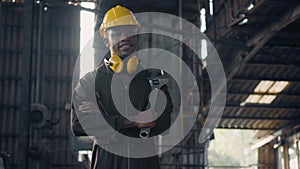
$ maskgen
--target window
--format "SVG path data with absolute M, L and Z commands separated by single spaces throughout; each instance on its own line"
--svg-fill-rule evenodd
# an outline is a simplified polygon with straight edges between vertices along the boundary
M 277 155 L 278 153 L 277 158 L 278 165 L 277 168 L 280 169 L 285 169 L 284 164 L 285 166 L 284 159 L 284 147 L 282 146 L 281 145 L 278 149 Z
M 91 12 L 81 10 L 80 15 L 80 29 L 81 27 L 80 36 L 80 49 L 81 53 L 80 58 L 80 78 L 88 72 L 94 69 L 94 52 L 92 48 L 91 47 L 87 47 L 87 44 L 92 40 L 94 33 L 94 22 L 95 14 Z M 95 3 L 93 2 L 82 2 L 81 5 L 82 7 L 89 8 L 93 9 L 95 7 Z
M 294 144 L 290 144 L 288 150 L 289 164 L 289 168 L 292 169 L 296 169 L 298 168 L 298 164 L 297 149 L 297 143 L 292 143 Z

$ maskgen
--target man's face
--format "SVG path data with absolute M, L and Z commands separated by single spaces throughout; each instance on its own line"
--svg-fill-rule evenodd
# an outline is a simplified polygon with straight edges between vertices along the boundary
M 122 57 L 126 57 L 131 54 L 135 52 L 137 49 L 137 36 L 135 35 L 136 31 L 136 27 L 134 26 L 120 26 L 116 27 L 110 28 L 105 31 L 104 43 L 109 47 L 112 54 L 117 55 Z

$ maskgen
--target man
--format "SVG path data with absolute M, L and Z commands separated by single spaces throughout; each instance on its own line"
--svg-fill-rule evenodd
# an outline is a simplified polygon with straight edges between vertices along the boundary
M 89 135 L 95 137 L 91 166 L 92 169 L 160 169 L 158 156 L 156 154 L 156 148 L 151 137 L 159 135 L 168 130 L 171 122 L 170 114 L 173 110 L 172 102 L 166 85 L 162 85 L 161 89 L 166 97 L 166 103 L 162 113 L 158 116 L 155 108 L 158 106 L 153 107 L 154 103 L 149 103 L 149 96 L 152 89 L 148 79 L 154 75 L 159 74 L 157 70 L 143 70 L 136 55 L 137 45 L 137 37 L 135 34 L 139 26 L 139 24 L 132 12 L 126 8 L 118 5 L 108 11 L 105 15 L 100 28 L 100 33 L 103 38 L 104 43 L 109 49 L 110 53 L 110 57 L 104 59 L 104 64 L 100 65 L 95 71 L 89 73 L 82 78 L 73 92 L 72 105 L 72 121 L 71 125 L 73 133 L 77 136 Z M 153 156 L 138 158 L 131 158 L 138 156 L 137 153 L 143 151 L 152 151 Z M 149 139 L 144 139 L 140 138 L 140 132 L 145 129 L 150 129 Z M 130 142 L 130 138 L 137 138 L 143 141 L 143 144 L 137 144 Z M 121 139 L 121 136 L 125 136 L 129 139 Z M 158 100 L 160 95 L 156 95 Z

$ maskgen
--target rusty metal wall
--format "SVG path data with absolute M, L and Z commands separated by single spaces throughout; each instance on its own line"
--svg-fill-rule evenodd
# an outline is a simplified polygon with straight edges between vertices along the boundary
M 40 164 L 40 168 L 83 168 L 77 161 L 77 154 L 72 152 L 69 145 L 69 111 L 65 109 L 65 104 L 70 103 L 73 68 L 77 57 L 79 53 L 80 27 L 80 11 L 70 8 L 66 8 L 54 6 L 43 6 L 43 17 L 42 44 L 42 50 L 41 54 L 43 62 L 42 72 L 43 76 L 42 80 L 43 84 L 43 88 L 38 92 L 42 93 L 42 102 L 49 110 L 49 116 L 53 121 L 58 120 L 58 125 L 52 125 L 49 123 L 41 129 L 38 130 L 40 137 L 38 141 L 38 145 L 34 144 L 33 138 L 33 130 L 31 129 L 29 139 L 30 146 L 35 146 L 39 148 L 40 154 L 36 159 Z M 23 99 L 21 93 L 23 89 L 21 84 L 22 78 L 23 64 L 25 60 L 31 58 L 24 58 L 24 43 L 30 43 L 32 42 L 24 42 L 24 25 L 26 21 L 24 18 L 24 4 L 19 2 L 13 3 L 8 3 L 11 1 L 2 1 L 0 39 L 0 137 L 0 150 L 10 154 L 11 168 L 21 168 L 24 164 L 20 164 L 18 160 L 20 155 L 19 152 L 20 123 L 22 117 L 21 107 Z M 32 43 L 31 78 L 30 84 L 31 88 L 31 103 L 36 102 L 36 77 L 38 70 L 37 61 L 38 43 L 38 15 L 39 9 L 37 3 L 33 7 Z M 28 160 L 32 159 L 31 155 Z
M 271 169 L 269 168 L 275 169 L 277 168 L 276 155 L 276 151 L 273 147 L 273 144 L 271 143 L 268 144 L 258 149 L 258 169 Z

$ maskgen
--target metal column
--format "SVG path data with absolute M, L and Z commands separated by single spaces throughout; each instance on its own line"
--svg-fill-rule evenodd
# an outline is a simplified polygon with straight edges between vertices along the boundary
M 19 161 L 18 167 L 22 166 L 22 168 L 27 169 L 28 169 L 28 162 L 29 160 L 27 151 L 29 144 L 29 128 L 30 102 L 31 98 L 30 95 L 31 79 L 30 75 L 31 69 L 32 47 L 32 35 L 33 29 L 32 31 L 33 23 L 33 1 L 29 0 L 27 0 L 26 2 L 25 0 L 24 15 L 24 36 L 23 47 L 24 51 L 22 61 L 22 78 L 21 82 L 22 86 L 21 96 L 22 100 L 20 109 L 21 113 L 20 118 L 20 129 L 19 152 L 19 156 L 18 163 Z
M 180 18 L 178 22 L 179 22 L 179 29 L 181 32 L 182 28 L 182 19 L 181 21 L 182 15 L 182 0 L 178 0 L 178 17 Z M 181 35 L 179 35 L 180 42 L 179 43 L 178 50 L 178 54 L 180 58 L 180 60 L 183 60 L 183 42 L 182 44 L 183 36 Z M 180 106 L 180 115 L 181 123 L 180 121 L 181 125 L 179 126 L 181 126 L 180 131 L 181 136 L 183 136 L 184 126 L 183 108 L 184 107 Z M 179 70 L 178 68 L 179 72 L 179 80 L 182 81 L 182 63 L 179 63 Z
M 2 12 L 2 0 L 0 0 L 0 34 L 2 30 L 1 31 L 2 27 L 2 17 L 3 19 Z M 1 47 L 1 43 L 0 45 Z M 0 40 L 0 42 L 1 42 L 1 41 Z
M 2 35 L 2 17 L 3 19 L 2 12 L 2 0 L 0 0 L 0 47 L 2 47 L 1 40 L 2 42 L 1 37 L 2 39 L 1 33 Z M 0 116 L 0 123 L 4 122 L 3 121 L 3 113 L 1 113 Z M 2 137 L 2 129 L 0 129 L 0 137 Z M 1 148 L 1 144 L 2 146 L 1 142 L 1 138 L 0 141 L 0 150 Z
M 35 93 L 34 102 L 39 104 L 43 104 L 42 103 L 43 94 L 42 96 L 43 90 L 43 65 L 42 46 L 42 26 L 43 8 L 42 1 L 40 1 L 40 3 L 38 5 L 38 15 L 37 44 L 37 51 L 36 56 L 37 54 L 36 66 L 37 68 L 35 86 Z M 41 139 L 41 130 L 38 128 L 36 128 L 30 127 L 30 130 L 33 135 L 32 139 L 33 139 L 31 147 L 33 147 L 37 148 L 39 152 L 41 152 L 40 148 L 39 143 Z M 43 158 L 39 159 L 32 159 L 32 169 L 39 169 L 40 167 L 40 160 L 43 159 Z

